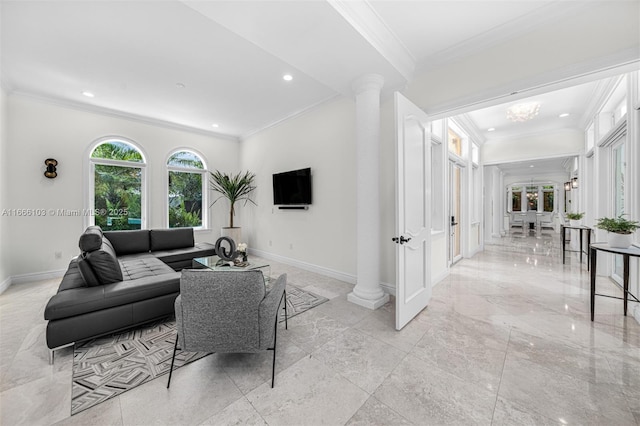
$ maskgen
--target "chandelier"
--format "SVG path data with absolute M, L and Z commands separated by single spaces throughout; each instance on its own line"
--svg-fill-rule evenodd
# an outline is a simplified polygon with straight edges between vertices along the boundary
M 540 107 L 540 102 L 528 102 L 530 103 L 525 103 L 513 105 L 507 109 L 507 113 L 506 115 L 508 119 L 514 122 L 524 122 L 529 120 L 533 118 L 538 114 Z

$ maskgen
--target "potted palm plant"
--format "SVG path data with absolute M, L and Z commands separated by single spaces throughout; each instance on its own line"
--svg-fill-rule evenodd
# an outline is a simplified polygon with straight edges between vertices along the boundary
M 633 232 L 640 227 L 640 223 L 638 221 L 628 220 L 624 218 L 624 214 L 622 214 L 616 218 L 601 218 L 597 220 L 597 224 L 595 226 L 600 229 L 606 230 L 608 233 L 608 242 L 610 247 L 621 248 L 626 248 L 630 247 L 633 241 Z
M 238 173 L 234 175 L 216 171 L 210 173 L 210 180 L 211 190 L 220 194 L 219 197 L 214 200 L 212 204 L 215 204 L 219 199 L 224 198 L 228 200 L 230 204 L 229 217 L 229 226 L 221 228 L 221 236 L 226 236 L 231 238 L 238 243 L 241 237 L 241 227 L 234 227 L 235 203 L 239 201 L 250 202 L 256 204 L 249 196 L 256 187 L 254 183 L 256 175 L 248 171 Z

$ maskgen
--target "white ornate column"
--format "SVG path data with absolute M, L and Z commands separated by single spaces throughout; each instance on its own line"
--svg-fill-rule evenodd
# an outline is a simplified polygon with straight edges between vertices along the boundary
M 380 138 L 380 92 L 385 80 L 382 76 L 374 74 L 367 74 L 357 79 L 352 86 L 355 94 L 356 108 L 357 206 L 357 281 L 352 293 L 348 294 L 348 301 L 370 309 L 377 309 L 388 301 L 389 295 L 384 292 L 380 284 L 380 203 L 379 166 Z

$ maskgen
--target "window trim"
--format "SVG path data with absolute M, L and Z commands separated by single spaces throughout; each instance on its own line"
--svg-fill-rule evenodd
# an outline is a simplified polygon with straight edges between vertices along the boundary
M 95 164 L 127 167 L 135 167 L 141 169 L 141 229 L 147 229 L 148 225 L 148 194 L 147 171 L 147 155 L 145 151 L 139 144 L 132 140 L 122 136 L 114 135 L 99 138 L 90 143 L 85 151 L 83 176 L 86 176 L 84 187 L 84 203 L 86 211 L 90 211 L 94 208 L 95 186 Z M 91 156 L 97 147 L 102 144 L 113 141 L 125 143 L 136 149 L 142 157 L 142 162 L 125 161 L 99 158 L 92 158 Z M 95 217 L 90 214 L 83 214 L 83 224 L 84 228 L 95 225 Z
M 163 212 L 163 222 L 165 227 L 169 230 L 169 201 L 168 197 L 169 189 L 169 172 L 175 172 L 198 173 L 202 174 L 202 225 L 198 227 L 193 227 L 194 231 L 205 231 L 210 229 L 209 212 L 209 178 L 208 180 L 209 171 L 207 161 L 205 157 L 201 152 L 189 147 L 179 147 L 171 150 L 166 157 L 164 163 L 165 171 L 164 175 L 163 190 L 164 207 Z M 202 163 L 203 169 L 188 167 L 173 166 L 168 164 L 170 158 L 178 152 L 187 152 L 197 156 Z

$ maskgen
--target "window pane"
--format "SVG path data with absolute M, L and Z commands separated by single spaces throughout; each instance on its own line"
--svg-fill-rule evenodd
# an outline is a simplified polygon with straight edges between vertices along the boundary
M 182 227 L 195 227 L 202 226 L 202 174 L 196 173 L 169 171 L 169 228 Z
M 204 169 L 203 163 L 199 156 L 193 153 L 186 151 L 181 151 L 171 155 L 167 163 L 168 165 L 178 167 L 191 168 Z
M 94 208 L 96 209 L 95 224 L 99 226 L 104 230 L 118 230 L 141 229 L 141 195 L 142 169 L 137 167 L 126 167 L 95 164 Z
M 624 145 L 620 145 L 614 149 L 614 202 L 615 216 L 618 216 L 624 213 L 625 203 L 624 197 L 625 175 L 625 158 Z
M 448 137 L 448 143 L 449 151 L 459 156 L 463 155 L 462 154 L 462 141 L 461 137 L 457 133 L 450 129 L 449 128 Z
M 110 142 L 106 142 L 97 146 L 91 155 L 92 158 L 102 158 L 107 159 L 128 161 L 137 162 L 144 162 L 141 153 L 134 147 L 126 143 L 118 141 L 112 141 Z
M 538 189 L 537 185 L 532 187 L 527 187 L 527 210 L 529 211 L 533 211 L 531 210 L 537 211 L 538 204 Z
M 521 197 L 522 193 L 519 191 L 516 192 L 516 190 L 514 187 L 512 194 L 512 211 L 517 212 L 521 211 L 522 206 L 522 202 Z
M 546 191 L 544 192 L 543 193 L 543 211 L 546 212 L 551 212 L 553 211 L 554 203 L 554 192 L 552 191 Z

